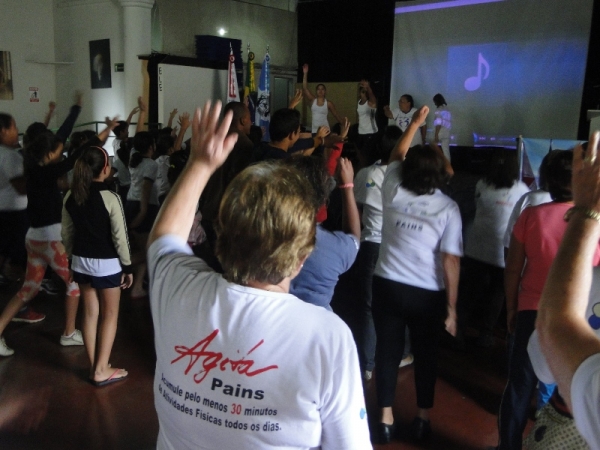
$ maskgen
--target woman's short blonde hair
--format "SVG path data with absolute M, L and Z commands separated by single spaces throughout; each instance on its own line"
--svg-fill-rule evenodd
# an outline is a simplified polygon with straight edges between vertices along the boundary
M 301 261 L 311 253 L 315 244 L 315 213 L 312 188 L 297 169 L 274 162 L 265 162 L 248 167 L 236 176 L 226 189 L 220 207 L 217 225 L 217 239 L 215 252 L 224 270 L 224 276 L 229 281 L 244 285 L 251 281 L 273 284 L 277 284 L 296 270 Z

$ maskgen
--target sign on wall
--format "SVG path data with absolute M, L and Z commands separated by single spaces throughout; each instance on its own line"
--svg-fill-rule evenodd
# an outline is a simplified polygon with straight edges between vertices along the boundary
M 36 103 L 40 102 L 39 93 L 39 88 L 37 87 L 29 87 L 29 101 L 35 103 Z

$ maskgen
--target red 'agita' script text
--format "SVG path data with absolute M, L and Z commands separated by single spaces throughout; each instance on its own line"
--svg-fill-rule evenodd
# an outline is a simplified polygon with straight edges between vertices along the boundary
M 173 347 L 179 356 L 170 362 L 173 364 L 186 357 L 190 357 L 188 365 L 184 373 L 187 375 L 196 363 L 200 363 L 202 369 L 193 376 L 194 381 L 199 384 L 204 380 L 213 369 L 219 369 L 223 372 L 229 370 L 249 377 L 253 377 L 267 371 L 277 369 L 278 365 L 272 365 L 259 369 L 251 370 L 254 364 L 254 360 L 243 358 L 236 360 L 224 357 L 221 352 L 210 351 L 208 348 L 219 332 L 218 328 L 191 348 L 181 345 Z M 246 357 L 263 344 L 265 340 L 260 340 L 251 350 L 246 353 Z

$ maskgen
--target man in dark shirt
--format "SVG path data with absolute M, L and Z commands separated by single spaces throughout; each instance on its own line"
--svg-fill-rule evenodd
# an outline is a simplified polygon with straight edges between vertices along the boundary
M 257 152 L 256 161 L 283 159 L 290 157 L 288 151 L 296 142 L 300 135 L 300 115 L 299 111 L 292 109 L 284 108 L 277 111 L 272 115 L 269 127 L 269 131 L 271 139 L 270 143 L 262 143 Z

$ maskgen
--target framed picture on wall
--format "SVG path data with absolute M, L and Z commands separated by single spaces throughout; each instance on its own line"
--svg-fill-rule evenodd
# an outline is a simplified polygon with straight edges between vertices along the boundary
M 11 59 L 9 51 L 0 51 L 0 100 L 14 100 L 12 73 Z
M 101 40 L 89 41 L 90 61 L 91 89 L 112 88 L 111 75 L 110 44 L 110 39 L 103 39 Z

